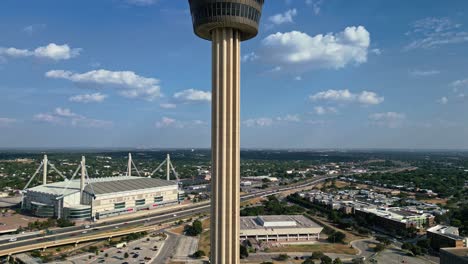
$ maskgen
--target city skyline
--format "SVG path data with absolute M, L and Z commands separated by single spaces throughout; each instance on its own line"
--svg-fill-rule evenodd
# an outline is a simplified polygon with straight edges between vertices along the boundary
M 330 0 L 291 0 L 268 3 L 265 8 L 258 37 L 242 45 L 241 96 L 242 148 L 386 148 L 467 149 L 468 125 L 463 115 L 467 110 L 468 74 L 465 70 L 468 38 L 468 19 L 464 18 L 468 5 L 462 1 L 455 1 L 449 7 L 437 2 L 385 3 L 366 1 L 359 5 Z M 0 13 L 5 21 L 0 27 L 3 37 L 0 43 L 0 90 L 4 96 L 0 100 L 0 146 L 7 148 L 107 147 L 206 148 L 210 146 L 210 47 L 203 41 L 193 37 L 188 5 L 185 1 L 115 0 L 96 3 L 87 1 L 61 3 L 28 1 L 30 9 L 10 1 L 1 4 Z

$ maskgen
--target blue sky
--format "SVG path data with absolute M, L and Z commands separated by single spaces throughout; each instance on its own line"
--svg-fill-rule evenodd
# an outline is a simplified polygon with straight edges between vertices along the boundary
M 367 0 L 352 1 L 335 0 L 266 0 L 259 34 L 255 39 L 242 43 L 242 147 L 249 148 L 443 148 L 468 149 L 468 2 L 461 0 L 445 1 L 425 0 L 399 1 Z M 209 42 L 199 39 L 193 34 L 187 0 L 135 0 L 27 1 L 5 0 L 0 2 L 0 147 L 209 147 L 210 141 L 211 51 Z

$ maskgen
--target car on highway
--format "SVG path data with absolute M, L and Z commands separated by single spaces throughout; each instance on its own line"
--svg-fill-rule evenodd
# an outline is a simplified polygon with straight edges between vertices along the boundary
M 86 234 L 87 233 L 86 229 L 85 231 L 82 231 L 82 234 Z
M 9 239 L 9 242 L 13 242 L 17 241 L 17 238 L 15 237 L 13 237 Z
M 90 225 L 85 225 L 84 228 L 88 229 L 89 227 L 90 229 Z

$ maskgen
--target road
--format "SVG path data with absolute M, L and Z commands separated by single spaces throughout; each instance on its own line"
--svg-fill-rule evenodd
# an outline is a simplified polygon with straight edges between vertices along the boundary
M 351 244 L 354 248 L 358 250 L 358 252 L 357 256 L 361 257 L 365 257 L 366 260 L 376 252 L 368 246 L 371 244 L 377 244 L 378 242 L 377 240 L 373 239 L 362 239 L 360 240 L 355 240 L 351 242 Z
M 16 253 L 13 249 L 28 245 L 32 246 L 46 242 L 56 241 L 58 245 L 60 241 L 74 236 L 78 240 L 87 236 L 101 232 L 106 232 L 123 227 L 128 228 L 144 225 L 156 225 L 177 220 L 183 218 L 198 214 L 209 213 L 210 202 L 206 202 L 193 205 L 184 209 L 176 208 L 168 211 L 163 214 L 156 215 L 157 212 L 149 216 L 140 216 L 135 220 L 122 219 L 110 220 L 105 222 L 92 224 L 88 229 L 78 226 L 57 229 L 45 236 L 38 234 L 26 235 L 17 238 L 16 242 L 9 242 L 8 239 L 0 239 L 0 256 L 9 255 L 11 252 Z M 319 177 L 299 184 L 283 187 L 278 187 L 244 195 L 241 198 L 241 200 L 246 200 L 258 197 L 262 197 L 276 194 L 296 189 L 301 189 L 315 185 L 328 179 L 334 178 L 337 176 L 328 176 L 324 177 Z

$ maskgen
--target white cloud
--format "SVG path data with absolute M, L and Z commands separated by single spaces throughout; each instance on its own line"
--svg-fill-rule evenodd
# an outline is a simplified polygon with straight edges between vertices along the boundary
M 52 112 L 35 114 L 34 120 L 41 122 L 64 125 L 70 125 L 75 127 L 98 128 L 106 127 L 110 127 L 114 124 L 110 121 L 89 118 L 75 113 L 71 109 L 58 107 Z
M 405 120 L 406 119 L 406 115 L 402 113 L 390 112 L 386 112 L 382 113 L 375 113 L 370 115 L 369 118 L 372 123 L 376 125 L 391 128 L 395 128 L 400 127 Z
M 277 65 L 297 66 L 301 69 L 306 68 L 316 69 L 317 68 L 332 68 L 337 69 L 342 68 L 351 63 L 360 64 L 367 61 L 368 49 L 370 45 L 370 33 L 362 26 L 356 27 L 347 27 L 344 31 L 335 34 L 331 33 L 324 35 L 320 34 L 315 36 L 310 36 L 304 32 L 294 31 L 283 33 L 279 32 L 271 35 L 262 40 L 263 49 L 267 54 L 266 58 Z
M 294 79 L 294 80 L 299 81 L 303 80 L 302 79 L 302 77 L 300 76 L 296 76 Z
M 81 49 L 77 48 L 72 48 L 67 44 L 62 45 L 58 45 L 54 43 L 51 43 L 46 46 L 39 47 L 32 51 L 25 49 L 19 49 L 12 47 L 8 48 L 0 47 L 0 55 L 12 57 L 16 58 L 23 57 L 33 57 L 50 59 L 55 60 L 67 60 L 79 56 Z
M 127 3 L 136 5 L 141 6 L 147 6 L 152 5 L 158 2 L 157 0 L 126 0 Z
M 314 113 L 318 115 L 332 114 L 337 113 L 338 113 L 338 110 L 334 107 L 329 107 L 318 106 L 314 107 Z
M 65 79 L 76 83 L 101 85 L 119 88 L 119 95 L 129 98 L 140 98 L 149 101 L 153 101 L 161 96 L 159 83 L 161 82 L 157 79 L 140 76 L 131 71 L 112 71 L 101 69 L 99 70 L 95 70 L 83 73 L 75 73 L 70 71 L 58 70 L 53 70 L 46 73 L 46 77 L 57 79 Z
M 293 17 L 297 15 L 297 10 L 295 9 L 290 9 L 283 13 L 277 14 L 269 17 L 269 21 L 277 25 L 283 24 L 286 23 L 293 23 Z
M 281 66 L 277 66 L 269 70 L 267 71 L 271 73 L 272 73 L 281 71 L 282 69 L 282 67 Z
M 0 117 L 0 127 L 8 127 L 17 122 L 17 120 L 12 118 Z
M 369 105 L 376 105 L 381 103 L 384 101 L 384 97 L 381 97 L 377 95 L 377 94 L 373 92 L 364 91 L 359 94 L 357 100 L 357 101 L 362 104 Z
M 31 35 L 39 31 L 45 30 L 46 26 L 45 24 L 31 24 L 33 25 L 29 25 L 23 28 L 23 32 L 27 33 L 27 34 Z
M 71 110 L 67 108 L 63 108 L 57 107 L 54 112 L 57 116 L 62 117 L 75 117 L 79 116 L 71 111 Z
M 413 76 L 422 77 L 434 75 L 440 74 L 440 71 L 436 70 L 419 70 L 415 69 L 417 70 L 412 70 L 408 73 Z
M 166 109 L 173 109 L 177 107 L 177 105 L 172 103 L 161 103 L 160 106 L 161 108 Z
M 442 104 L 444 104 L 444 105 L 448 103 L 448 101 L 449 101 L 447 97 L 443 96 L 445 97 L 442 97 L 436 101 L 439 103 Z
M 383 52 L 379 49 L 377 48 L 373 48 L 375 49 L 370 50 L 370 52 L 376 55 L 381 55 L 382 53 Z
M 184 121 L 180 121 L 172 118 L 166 117 L 162 117 L 161 120 L 156 122 L 155 126 L 158 128 L 181 128 L 197 126 L 207 125 L 207 122 L 200 120 Z
M 384 101 L 384 97 L 382 97 L 375 93 L 376 92 L 363 91 L 357 94 L 351 92 L 347 89 L 343 90 L 335 90 L 331 89 L 329 90 L 320 92 L 310 96 L 309 98 L 314 101 L 323 101 L 346 102 L 354 102 L 359 103 L 365 105 L 376 105 L 381 103 Z
M 317 16 L 321 11 L 321 7 L 324 1 L 325 0 L 306 0 L 305 3 L 310 6 L 312 6 L 314 12 Z
M 251 52 L 249 53 L 248 53 L 242 56 L 242 62 L 251 62 L 257 60 L 259 57 L 258 56 L 255 52 Z
M 177 100 L 179 100 L 185 102 L 210 102 L 211 100 L 211 92 L 207 91 L 203 91 L 192 89 L 188 89 L 183 91 L 175 93 L 173 97 Z
M 253 119 L 248 119 L 244 121 L 243 122 L 244 125 L 248 127 L 256 127 L 254 126 L 263 127 L 267 127 L 272 125 L 273 123 L 273 119 L 269 118 L 257 118 Z
M 34 120 L 43 122 L 52 123 L 59 123 L 61 119 L 59 117 L 52 114 L 44 113 L 39 113 L 34 116 Z
M 292 115 L 289 114 L 283 117 L 277 117 L 276 119 L 277 121 L 292 122 L 300 122 L 301 120 L 299 116 L 300 115 L 296 115 L 298 114 Z
M 353 101 L 356 97 L 356 95 L 352 93 L 348 90 L 334 90 L 330 90 L 324 91 L 317 93 L 314 95 L 310 96 L 310 99 L 315 101 L 319 100 L 338 101 Z
M 459 87 L 464 87 L 468 86 L 468 79 L 460 79 L 462 80 L 457 80 L 451 83 L 451 86 L 458 88 Z
M 407 33 L 408 36 L 412 36 L 413 38 L 412 42 L 405 47 L 405 50 L 411 50 L 420 48 L 427 49 L 434 48 L 448 44 L 455 44 L 468 42 L 468 32 L 460 30 L 462 24 L 455 23 L 449 18 L 438 18 L 431 17 L 419 20 L 413 23 L 411 31 Z
M 107 97 L 107 95 L 99 93 L 93 93 L 91 94 L 82 94 L 73 96 L 69 98 L 69 101 L 80 103 L 84 103 L 103 102 Z

